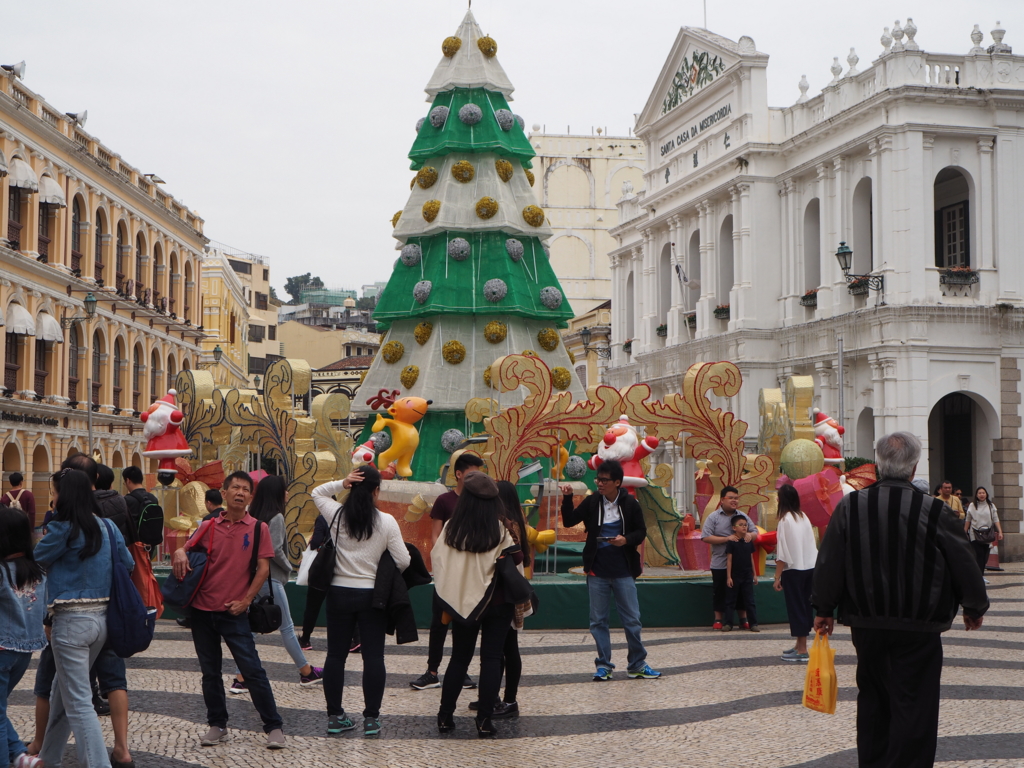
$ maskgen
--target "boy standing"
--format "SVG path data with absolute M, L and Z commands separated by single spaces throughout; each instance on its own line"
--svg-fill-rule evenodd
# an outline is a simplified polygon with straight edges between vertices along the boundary
M 739 513 L 731 518 L 731 524 L 736 540 L 731 540 L 726 543 L 727 569 L 727 588 L 724 616 L 725 622 L 721 631 L 731 631 L 733 611 L 736 605 L 738 596 L 742 596 L 742 602 L 746 609 L 747 618 L 741 618 L 740 628 L 759 633 L 754 598 L 754 586 L 757 582 L 753 567 L 754 544 L 745 538 L 748 531 L 747 517 Z

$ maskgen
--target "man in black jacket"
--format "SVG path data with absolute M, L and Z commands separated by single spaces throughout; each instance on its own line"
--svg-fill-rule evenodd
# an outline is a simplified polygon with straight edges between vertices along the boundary
M 850 627 L 858 659 L 857 742 L 860 768 L 925 768 L 933 765 L 936 752 L 942 658 L 941 633 L 949 629 L 961 604 L 966 630 L 978 629 L 989 604 L 981 574 L 962 526 L 942 500 L 921 493 L 911 485 L 922 446 L 914 434 L 898 432 L 881 437 L 876 446 L 877 484 L 844 497 L 833 514 L 820 548 L 814 572 L 812 602 L 816 610 L 815 631 L 832 634 L 834 611 L 838 608 L 840 621 Z
M 572 527 L 583 521 L 587 534 L 583 555 L 590 600 L 590 629 L 597 645 L 595 681 L 610 681 L 615 666 L 611 661 L 611 646 L 608 618 L 612 593 L 627 637 L 627 675 L 632 678 L 653 679 L 662 676 L 646 663 L 647 653 L 642 643 L 640 613 L 635 580 L 643 572 L 638 547 L 644 541 L 647 532 L 642 510 L 634 497 L 621 487 L 624 476 L 623 468 L 618 461 L 610 460 L 602 463 L 598 469 L 596 481 L 599 493 L 586 497 L 574 510 L 572 486 L 563 485 L 562 520 L 565 527 Z

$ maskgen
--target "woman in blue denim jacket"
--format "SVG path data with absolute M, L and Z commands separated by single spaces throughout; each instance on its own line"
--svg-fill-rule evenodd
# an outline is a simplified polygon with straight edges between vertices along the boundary
M 93 708 L 89 671 L 107 640 L 106 616 L 112 578 L 112 566 L 108 528 L 100 524 L 91 481 L 83 471 L 65 469 L 53 477 L 56 513 L 35 553 L 36 559 L 47 571 L 46 600 L 53 617 L 51 644 L 57 675 L 51 698 L 50 716 L 40 755 L 46 765 L 59 765 L 70 734 L 74 732 L 79 765 L 83 768 L 111 768 L 98 717 Z M 119 531 L 111 529 L 121 559 L 130 570 L 135 565 Z
M 0 740 L 0 759 L 6 745 L 7 760 L 17 768 L 35 768 L 42 765 L 39 759 L 28 755 L 25 746 L 7 716 L 8 697 L 25 673 L 33 652 L 43 649 L 47 643 L 43 625 L 45 613 L 43 570 L 33 559 L 31 525 L 24 512 L 0 505 Z

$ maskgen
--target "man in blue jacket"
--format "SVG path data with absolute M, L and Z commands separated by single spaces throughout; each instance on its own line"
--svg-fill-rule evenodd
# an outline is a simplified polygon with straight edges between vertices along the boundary
M 653 679 L 662 676 L 646 663 L 647 653 L 642 642 L 640 612 L 635 581 L 643 570 L 638 549 L 646 537 L 646 526 L 641 508 L 635 498 L 621 487 L 624 476 L 623 468 L 618 461 L 610 460 L 602 463 L 597 471 L 596 483 L 599 493 L 586 497 L 574 510 L 572 486 L 563 485 L 562 520 L 565 527 L 572 527 L 583 521 L 587 534 L 583 555 L 590 600 L 590 629 L 597 646 L 595 681 L 610 681 L 615 666 L 611 661 L 611 645 L 608 619 L 612 594 L 628 640 L 627 673 L 630 678 Z

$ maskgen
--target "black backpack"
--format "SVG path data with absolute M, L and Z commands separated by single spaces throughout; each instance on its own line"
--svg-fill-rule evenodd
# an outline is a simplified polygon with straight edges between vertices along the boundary
M 163 542 L 164 528 L 164 512 L 153 495 L 147 492 L 137 495 L 133 492 L 139 511 L 135 520 L 135 525 L 137 533 L 137 540 L 146 545 L 152 547 L 158 546 Z

